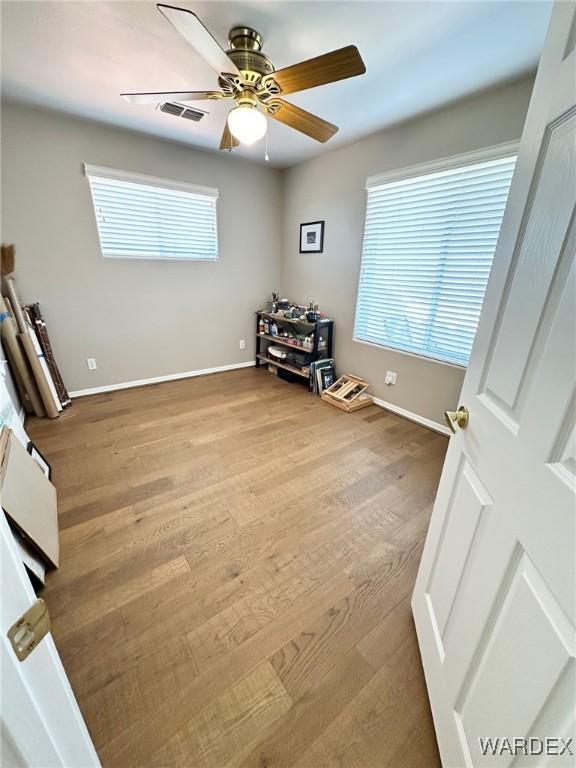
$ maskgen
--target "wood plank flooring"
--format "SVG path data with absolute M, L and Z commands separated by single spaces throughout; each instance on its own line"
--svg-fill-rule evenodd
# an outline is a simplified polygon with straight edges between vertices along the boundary
M 59 497 L 62 567 L 50 575 L 43 595 L 49 605 L 54 638 L 104 767 L 179 766 L 206 768 L 324 768 L 437 767 L 439 761 L 409 603 L 447 443 L 445 438 L 374 406 L 349 415 L 262 370 L 249 369 L 80 399 L 57 421 L 29 419 L 28 433 L 51 463 Z

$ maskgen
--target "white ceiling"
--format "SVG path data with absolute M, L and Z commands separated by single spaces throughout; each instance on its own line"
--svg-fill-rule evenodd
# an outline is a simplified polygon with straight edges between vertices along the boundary
M 269 149 L 272 165 L 287 166 L 472 93 L 529 72 L 536 67 L 550 14 L 549 0 L 520 0 L 384 1 L 266 2 L 186 2 L 181 5 L 196 12 L 225 48 L 229 27 L 247 23 L 264 35 L 264 50 L 278 69 L 348 44 L 357 44 L 367 65 L 366 75 L 290 96 L 289 100 L 340 126 L 340 131 L 326 146 L 270 120 Z M 119 96 L 119 92 L 217 89 L 217 76 L 195 53 L 150 2 L 3 1 L 2 6 L 2 75 L 4 96 L 207 148 L 217 149 L 229 104 L 225 102 L 200 102 L 195 105 L 211 112 L 199 125 L 155 111 L 153 106 L 128 105 Z M 239 153 L 262 161 L 265 149 L 262 142 L 252 148 L 240 148 Z

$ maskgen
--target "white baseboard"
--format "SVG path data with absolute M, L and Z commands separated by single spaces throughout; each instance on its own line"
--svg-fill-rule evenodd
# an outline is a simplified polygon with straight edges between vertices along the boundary
M 253 360 L 247 362 L 239 363 L 198 370 L 179 373 L 145 379 L 130 381 L 73 391 L 69 393 L 70 397 L 75 398 L 137 387 L 200 376 L 239 369 L 252 367 L 256 364 Z
M 439 423 L 433 421 L 393 404 L 376 397 L 373 398 L 376 405 L 417 423 L 432 430 L 449 437 L 451 433 L 448 427 Z

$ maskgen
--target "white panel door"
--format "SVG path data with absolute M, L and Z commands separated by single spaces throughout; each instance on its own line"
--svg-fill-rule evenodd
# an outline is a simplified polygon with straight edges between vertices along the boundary
M 555 7 L 532 98 L 479 326 L 460 401 L 470 412 L 469 425 L 451 438 L 412 603 L 443 766 L 576 766 L 575 702 L 576 506 L 576 264 L 576 22 L 574 2 L 558 2 Z M 543 752 L 534 758 L 523 752 Z
M 8 768 L 24 766 L 28 768 L 96 768 L 100 763 L 55 647 L 51 634 L 46 635 L 23 662 L 18 660 L 7 635 L 9 629 L 36 599 L 4 514 L 0 509 L 0 659 L 1 681 L 0 718 L 0 764 Z

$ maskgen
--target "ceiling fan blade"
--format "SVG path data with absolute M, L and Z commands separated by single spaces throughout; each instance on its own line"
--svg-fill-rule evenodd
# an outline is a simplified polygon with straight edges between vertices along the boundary
M 301 91 L 363 74 L 366 72 L 366 67 L 356 46 L 351 45 L 296 64 L 268 75 L 264 80 L 274 80 L 281 89 L 283 95 Z
M 219 148 L 221 150 L 231 150 L 235 147 L 239 146 L 240 143 L 239 140 L 234 137 L 230 131 L 227 120 L 226 120 L 223 131 Z
M 127 93 L 121 94 L 122 98 L 131 103 L 138 104 L 154 104 L 166 101 L 195 101 L 226 98 L 225 95 L 217 91 L 181 91 L 177 92 L 161 92 L 139 93 Z
M 228 73 L 240 75 L 239 70 L 209 31 L 195 14 L 188 10 L 163 4 L 157 4 L 158 9 L 172 24 L 176 29 L 205 61 L 218 73 Z
M 270 109 L 269 113 L 275 119 L 301 132 L 322 143 L 326 142 L 338 131 L 338 127 L 288 102 L 276 98 L 266 104 Z

